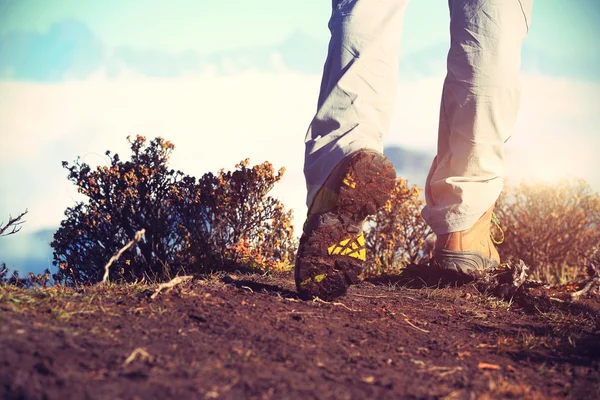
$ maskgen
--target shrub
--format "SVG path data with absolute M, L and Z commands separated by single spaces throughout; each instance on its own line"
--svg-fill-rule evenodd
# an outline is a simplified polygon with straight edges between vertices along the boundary
M 51 283 L 50 278 L 50 273 L 49 269 L 45 269 L 44 273 L 36 274 L 29 272 L 28 277 L 22 278 L 17 270 L 13 270 L 9 277 L 9 270 L 5 263 L 0 263 L 0 285 L 7 285 L 25 288 L 45 287 Z
M 110 158 L 110 165 L 93 169 L 78 160 L 71 166 L 64 161 L 63 165 L 69 172 L 68 177 L 88 199 L 65 210 L 66 218 L 53 237 L 54 265 L 59 266 L 58 280 L 74 283 L 92 283 L 100 280 L 107 260 L 133 238 L 138 230 L 145 229 L 144 239 L 111 266 L 110 279 L 136 280 L 146 276 L 152 279 L 165 279 L 182 271 L 202 272 L 228 265 L 240 265 L 233 248 L 242 240 L 248 240 L 250 251 L 263 257 L 256 260 L 260 267 L 276 262 L 286 262 L 293 247 L 292 241 L 274 242 L 273 237 L 291 238 L 291 212 L 285 212 L 277 200 L 267 196 L 274 183 L 281 179 L 283 169 L 275 176 L 269 162 L 247 169 L 248 161 L 241 163 L 233 173 L 206 174 L 199 180 L 168 168 L 168 161 L 174 145 L 158 137 L 148 143 L 144 137 L 138 136 L 133 141 L 129 138 L 132 154 L 130 161 L 121 161 L 117 154 L 106 153 Z M 274 244 L 280 247 L 265 249 Z
M 596 246 L 600 243 L 600 198 L 583 179 L 570 182 L 564 181 L 554 184 L 544 183 L 530 184 L 524 183 L 512 190 L 507 188 L 499 198 L 495 210 L 505 234 L 505 240 L 498 248 L 502 261 L 516 261 L 521 258 L 532 270 L 532 274 L 538 279 L 553 283 L 565 283 L 584 273 L 587 266 L 589 266 Z
M 87 197 L 87 202 L 81 202 L 65 211 L 66 218 L 56 233 L 51 244 L 54 250 L 54 264 L 59 266 L 64 278 L 68 277 L 72 282 L 96 282 L 102 276 L 106 262 L 142 228 L 146 229 L 145 240 L 140 242 L 131 256 L 125 257 L 113 264 L 113 270 L 121 271 L 120 275 L 127 278 L 142 277 L 144 273 L 153 277 L 166 274 L 165 267 L 177 268 L 175 255 L 183 249 L 183 244 L 175 232 L 176 218 L 169 210 L 172 200 L 171 189 L 183 176 L 182 172 L 167 169 L 167 162 L 174 147 L 171 143 L 158 138 L 146 145 L 145 138 L 139 136 L 130 141 L 132 153 L 131 160 L 122 162 L 117 154 L 106 152 L 111 164 L 94 169 L 77 159 L 73 165 L 63 162 L 63 166 L 69 171 L 68 179 L 78 186 L 78 191 Z
M 421 198 L 422 190 L 415 186 L 409 188 L 405 179 L 398 178 L 392 195 L 385 205 L 369 222 L 366 235 L 366 244 L 368 251 L 368 258 L 366 274 L 371 275 L 396 272 L 408 264 L 423 262 L 429 258 L 429 253 L 433 246 L 435 236 L 433 232 L 421 217 L 421 210 L 425 201 Z
M 275 176 L 272 164 L 266 163 L 249 168 L 249 160 L 247 159 L 236 165 L 236 170 L 232 172 L 221 171 L 218 177 L 216 190 L 217 206 L 213 216 L 221 222 L 215 226 L 215 236 L 219 238 L 215 248 L 223 248 L 227 249 L 226 257 L 235 263 L 241 263 L 250 267 L 259 266 L 266 263 L 269 268 L 274 268 L 278 265 L 275 260 L 281 263 L 287 263 L 294 258 L 296 246 L 291 226 L 292 212 L 286 212 L 283 205 L 277 200 L 267 195 L 276 182 L 280 181 L 285 171 L 282 167 Z
M 176 188 L 179 197 L 188 201 L 178 202 L 177 210 L 189 233 L 191 263 L 202 263 L 208 260 L 217 265 L 225 265 L 229 264 L 272 269 L 289 264 L 294 258 L 296 246 L 291 225 L 293 211 L 286 211 L 279 201 L 267 195 L 276 183 L 281 180 L 285 169 L 281 169 L 275 174 L 272 165 L 267 162 L 249 168 L 249 159 L 238 163 L 234 172 L 221 170 L 217 175 L 208 172 L 197 183 L 192 179 L 186 179 Z M 204 249 L 213 249 L 209 254 Z

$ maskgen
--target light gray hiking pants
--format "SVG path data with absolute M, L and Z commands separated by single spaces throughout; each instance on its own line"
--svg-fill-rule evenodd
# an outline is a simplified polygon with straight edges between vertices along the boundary
M 449 0 L 451 45 L 447 60 L 447 74 L 443 88 L 439 123 L 437 155 L 433 161 L 425 187 L 426 204 L 421 214 L 438 235 L 468 229 L 495 203 L 503 187 L 503 144 L 511 136 L 519 103 L 519 76 L 522 43 L 528 30 L 533 0 Z M 395 100 L 398 81 L 398 64 L 403 17 L 408 0 L 333 0 L 333 11 L 329 24 L 331 38 L 322 80 L 317 112 L 307 132 L 304 170 L 308 189 L 307 204 L 309 209 L 314 197 L 336 165 L 347 155 L 361 149 L 368 148 L 383 152 L 383 138 L 387 133 Z M 428 21 L 423 21 L 423 29 L 427 29 Z

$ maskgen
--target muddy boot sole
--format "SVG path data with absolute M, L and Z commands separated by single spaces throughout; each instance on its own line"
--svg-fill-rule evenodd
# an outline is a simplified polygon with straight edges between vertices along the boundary
M 470 277 L 474 279 L 480 276 L 484 273 L 495 269 L 500 265 L 496 261 L 491 259 L 476 251 L 456 251 L 443 249 L 435 252 L 433 257 L 430 262 L 430 266 L 447 272 L 454 273 L 460 277 Z
M 373 215 L 383 206 L 390 197 L 395 186 L 396 176 L 392 163 L 382 154 L 372 151 L 359 151 L 350 155 L 335 187 L 339 187 L 336 204 L 331 211 L 310 216 L 305 224 L 298 251 L 295 268 L 295 282 L 300 297 L 304 299 L 320 298 L 324 300 L 332 300 L 346 293 L 348 286 L 357 283 L 366 259 L 365 239 L 362 229 L 363 223 L 368 216 Z

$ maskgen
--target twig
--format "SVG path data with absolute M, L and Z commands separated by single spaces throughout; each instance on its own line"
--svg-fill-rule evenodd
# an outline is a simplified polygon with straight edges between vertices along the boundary
M 147 360 L 150 356 L 150 355 L 147 351 L 142 348 L 136 348 L 129 356 L 125 361 L 123 364 L 124 367 L 134 361 L 137 357 L 138 356 L 140 356 L 142 360 Z
M 440 371 L 439 377 L 444 377 L 446 376 L 463 370 L 463 368 L 459 366 L 455 367 L 449 367 L 436 366 L 426 369 L 422 369 L 417 372 L 426 372 L 431 373 L 435 372 Z
M 407 316 L 407 315 L 403 313 L 399 313 L 404 316 L 404 321 L 412 327 L 424 333 L 429 333 L 429 331 L 418 327 L 411 322 L 410 321 Z
M 193 278 L 193 276 L 179 276 L 181 277 L 177 277 L 166 283 L 161 283 L 153 294 L 151 295 L 151 299 L 153 299 L 157 297 L 160 292 L 164 289 L 170 290 L 170 289 L 179 284 L 187 281 Z
M 317 297 L 313 299 L 313 302 L 320 303 L 328 304 L 336 306 L 340 306 L 352 312 L 356 312 L 361 310 L 359 310 L 353 309 L 340 302 L 328 302 L 323 300 L 318 297 Z
M 456 368 L 443 372 L 442 371 L 439 375 L 439 377 L 445 377 L 445 376 L 453 374 L 459 371 L 461 371 L 464 369 L 461 367 L 454 367 Z
M 391 296 L 379 295 L 369 295 L 353 294 L 353 296 L 368 298 L 388 298 Z
M 293 298 L 282 297 L 283 300 L 293 302 L 301 302 L 300 300 Z
M 109 268 L 113 262 L 119 259 L 123 252 L 124 252 L 139 242 L 142 238 L 145 233 L 145 229 L 142 229 L 136 233 L 134 239 L 128 243 L 114 255 L 111 258 L 105 266 L 105 272 L 101 283 L 107 283 L 109 276 Z
M 2 226 L 3 223 L 0 223 L 0 237 L 4 236 L 8 236 L 16 233 L 20 231 L 22 227 L 21 225 L 26 221 L 20 221 L 24 215 L 28 213 L 27 209 L 15 218 L 9 215 L 9 219 L 6 225 Z M 12 226 L 12 230 L 7 233 L 4 232 Z
M 302 315 L 315 315 L 318 313 L 310 312 L 301 312 L 294 310 L 290 311 L 285 313 L 287 314 Z

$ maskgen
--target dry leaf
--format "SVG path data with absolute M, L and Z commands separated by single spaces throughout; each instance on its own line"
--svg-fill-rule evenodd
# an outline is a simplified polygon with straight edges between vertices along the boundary
M 499 370 L 500 368 L 500 366 L 496 364 L 492 364 L 488 363 L 480 362 L 478 366 L 479 369 L 486 370 Z
M 361 378 L 362 382 L 369 384 L 373 384 L 375 381 L 375 377 L 373 376 L 369 376 Z

